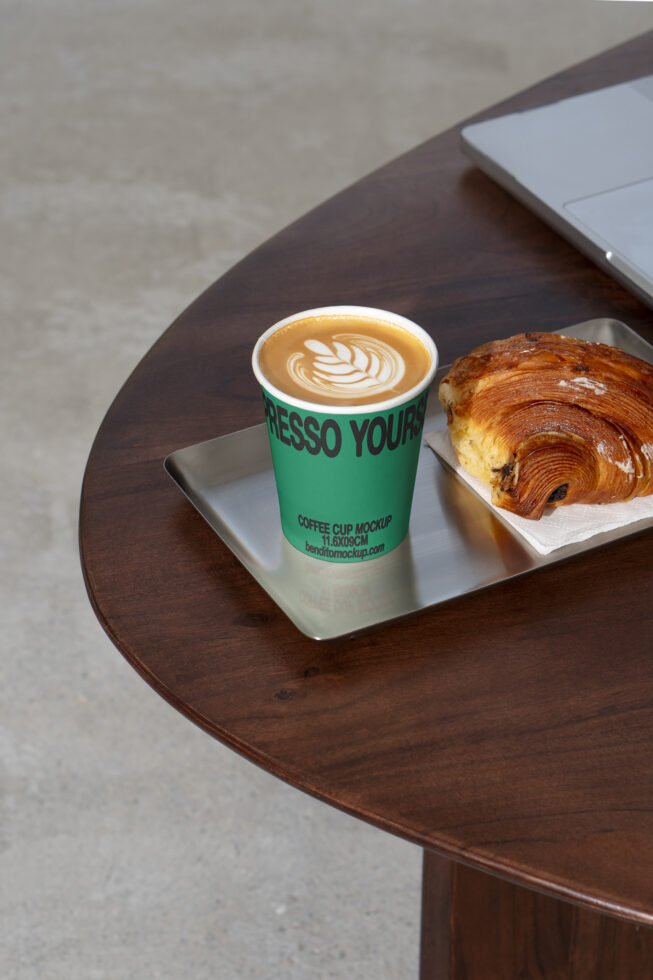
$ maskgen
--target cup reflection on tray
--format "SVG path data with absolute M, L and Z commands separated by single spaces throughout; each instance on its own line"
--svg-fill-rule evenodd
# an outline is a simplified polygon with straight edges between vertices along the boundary
M 409 534 L 400 545 L 387 555 L 364 562 L 342 565 L 319 562 L 303 554 L 282 538 L 278 573 L 293 590 L 297 609 L 304 608 L 316 614 L 309 618 L 328 622 L 329 635 L 342 629 L 342 633 L 352 632 L 376 623 L 393 619 L 420 607 L 420 603 L 410 536 Z

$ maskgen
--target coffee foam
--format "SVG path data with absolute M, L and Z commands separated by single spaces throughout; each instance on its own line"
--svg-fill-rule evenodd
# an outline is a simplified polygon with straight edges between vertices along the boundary
M 391 322 L 358 315 L 329 314 L 296 320 L 282 327 L 265 341 L 260 352 L 260 362 L 263 372 L 276 387 L 292 396 L 326 404 L 366 404 L 391 398 L 412 388 L 428 373 L 431 365 L 431 355 L 421 341 L 407 330 Z
M 405 375 L 406 365 L 403 356 L 390 345 L 376 338 L 360 334 L 341 333 L 334 335 L 330 344 L 313 338 L 304 339 L 303 349 L 289 355 L 286 362 L 288 376 L 309 393 L 318 397 L 325 396 L 346 400 L 367 394 L 379 396 L 392 390 Z

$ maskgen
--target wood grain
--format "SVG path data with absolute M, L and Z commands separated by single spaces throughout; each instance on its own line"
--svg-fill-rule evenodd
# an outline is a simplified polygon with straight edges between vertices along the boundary
M 455 864 L 427 850 L 424 854 L 422 932 L 420 980 L 514 980 L 521 977 L 531 980 L 632 980 L 653 975 L 653 929 L 611 917 L 546 896 L 460 864 Z
M 652 313 L 464 160 L 454 129 L 395 160 L 305 216 L 248 256 L 194 302 L 164 334 L 119 392 L 99 431 L 88 460 L 80 508 L 80 550 L 89 597 L 104 628 L 130 663 L 163 697 L 212 735 L 282 779 L 358 817 L 453 859 L 558 897 L 645 923 L 653 923 L 653 705 L 653 566 L 648 533 L 355 638 L 319 645 L 298 632 L 173 486 L 161 464 L 167 452 L 262 421 L 260 397 L 248 363 L 255 339 L 266 327 L 288 313 L 325 304 L 352 302 L 391 309 L 414 319 L 434 335 L 444 364 L 479 342 L 528 329 L 552 330 L 599 315 L 620 318 L 653 342 Z M 547 81 L 493 111 L 521 108 L 648 72 L 653 54 L 652 33 Z

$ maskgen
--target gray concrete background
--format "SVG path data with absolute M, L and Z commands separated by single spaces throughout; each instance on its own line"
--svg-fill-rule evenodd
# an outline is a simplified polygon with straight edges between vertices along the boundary
M 12 980 L 275 978 L 416 978 L 420 875 L 419 850 L 318 803 L 247 764 L 177 715 L 136 676 L 103 634 L 86 600 L 76 551 L 77 506 L 83 469 L 92 438 L 113 395 L 145 350 L 196 294 L 261 241 L 347 184 L 445 127 L 542 77 L 653 26 L 652 4 L 587 0 L 326 0 L 319 2 L 228 0 L 0 0 L 1 417 L 2 421 L 2 642 L 0 666 L 0 977 Z

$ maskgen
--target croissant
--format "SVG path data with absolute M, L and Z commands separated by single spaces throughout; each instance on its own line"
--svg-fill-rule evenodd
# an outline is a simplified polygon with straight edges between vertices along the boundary
M 653 493 L 653 366 L 615 347 L 548 333 L 526 333 L 486 344 L 455 361 L 439 386 L 439 398 L 447 414 L 450 440 L 462 466 L 491 487 L 493 504 L 529 519 L 539 520 L 546 507 L 577 503 L 604 504 Z

